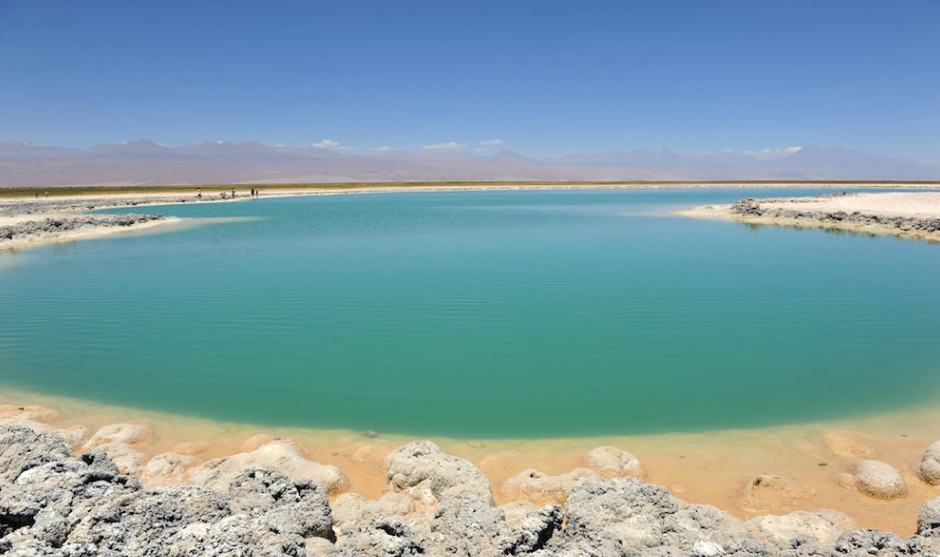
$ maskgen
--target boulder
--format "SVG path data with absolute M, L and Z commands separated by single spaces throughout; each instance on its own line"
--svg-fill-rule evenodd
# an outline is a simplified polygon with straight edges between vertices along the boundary
M 740 521 L 712 507 L 679 503 L 664 488 L 647 484 L 636 478 L 625 477 L 609 479 L 596 478 L 577 485 L 568 498 L 565 528 L 545 543 L 546 550 L 556 555 L 652 555 L 689 554 L 697 544 L 700 551 L 715 551 L 714 546 L 703 542 L 712 542 L 730 554 L 741 544 L 749 544 L 759 548 L 756 543 L 742 536 L 742 526 Z
M 511 525 L 517 525 L 534 513 L 538 513 L 541 509 L 536 505 L 530 501 L 526 500 L 519 500 L 517 501 L 512 501 L 503 505 L 499 506 L 499 510 L 503 511 L 506 522 Z
M 825 509 L 811 512 L 799 511 L 779 516 L 770 515 L 760 516 L 750 520 L 746 524 L 747 531 L 753 538 L 769 546 L 782 550 L 806 544 L 810 541 L 817 546 L 831 546 L 845 529 L 856 527 L 854 521 L 845 514 L 832 510 Z
M 239 449 L 243 452 L 252 452 L 265 445 L 276 441 L 280 441 L 281 438 L 268 434 L 260 433 L 249 437 L 242 442 Z
M 0 419 L 11 422 L 22 421 L 37 422 L 35 423 L 49 424 L 55 420 L 59 414 L 56 410 L 38 405 L 26 405 L 22 406 L 12 405 L 0 405 Z
M 639 460 L 629 452 L 610 446 L 600 446 L 584 454 L 583 461 L 586 467 L 592 469 L 603 477 L 607 478 L 621 476 L 628 476 L 644 479 L 647 475 L 647 471 Z
M 271 530 L 281 532 L 290 532 L 303 538 L 312 537 L 327 537 L 331 535 L 332 520 L 327 491 L 322 485 L 308 479 L 293 480 L 280 470 L 250 469 L 233 478 L 229 485 L 228 500 L 229 507 L 234 514 L 246 514 L 260 519 L 261 523 Z
M 747 484 L 737 505 L 741 509 L 750 512 L 767 512 L 772 510 L 778 505 L 790 506 L 802 500 L 809 499 L 817 493 L 814 489 L 793 479 L 773 474 L 761 474 Z
M 194 456 L 171 452 L 167 452 L 156 455 L 146 463 L 139 476 L 140 481 L 146 486 L 153 486 L 185 483 L 185 472 L 199 464 L 201 460 Z
M 563 504 L 568 498 L 572 490 L 582 483 L 600 478 L 598 472 L 585 468 L 578 468 L 567 473 L 551 476 L 534 469 L 528 469 L 504 481 L 500 486 L 500 494 L 509 500 L 526 499 L 537 504 Z
M 489 505 L 493 505 L 492 491 L 488 478 L 467 460 L 442 452 L 437 445 L 429 441 L 413 441 L 386 455 L 385 461 L 388 469 L 386 491 L 405 493 L 421 506 L 433 508 L 443 499 L 459 496 L 463 498 L 478 499 Z
M 892 499 L 906 496 L 908 491 L 907 486 L 899 471 L 884 462 L 873 460 L 862 460 L 856 464 L 854 473 L 858 490 L 869 496 L 880 499 Z
M 377 501 L 371 501 L 356 493 L 346 493 L 336 498 L 332 505 L 332 512 L 336 533 L 341 536 L 346 532 L 356 530 L 357 525 L 368 523 L 377 517 L 389 518 L 394 517 L 404 517 L 413 513 L 416 509 L 414 501 L 409 497 L 400 493 L 388 493 L 384 495 Z
M 207 486 L 222 491 L 227 491 L 231 480 L 246 470 L 254 468 L 274 468 L 282 471 L 294 481 L 309 480 L 322 484 L 329 494 L 337 494 L 347 489 L 349 485 L 348 479 L 338 467 L 309 461 L 303 457 L 295 446 L 286 441 L 275 441 L 262 446 L 255 450 L 247 453 L 241 453 L 208 461 L 199 466 L 190 469 L 184 474 L 187 482 Z
M 883 532 L 872 529 L 858 529 L 844 531 L 834 543 L 834 554 L 840 557 L 897 557 L 902 555 L 923 556 L 936 555 L 935 549 L 936 545 L 929 540 L 916 535 L 907 540 L 903 540 L 898 536 L 890 532 Z
M 61 436 L 48 432 L 37 432 L 30 428 L 22 425 L 5 425 L 0 427 L 0 481 L 11 481 L 23 471 L 41 464 L 71 457 L 71 452 Z
M 119 443 L 131 445 L 142 444 L 151 440 L 152 436 L 150 428 L 144 425 L 123 423 L 118 423 L 104 426 L 95 432 L 83 447 L 83 450 L 89 450 L 106 444 Z
M 91 433 L 89 429 L 83 426 L 67 426 L 69 427 L 57 428 L 51 430 L 61 436 L 71 451 L 76 452 L 90 437 Z
M 97 446 L 97 450 L 103 451 L 116 466 L 120 473 L 135 476 L 140 474 L 145 462 L 145 456 L 139 451 L 127 444 L 123 443 L 108 443 Z
M 926 483 L 932 485 L 940 485 L 940 441 L 936 441 L 927 448 L 916 470 L 919 477 Z
M 189 441 L 178 443 L 172 447 L 171 452 L 173 452 L 185 455 L 194 455 L 199 454 L 211 448 L 211 443 L 204 441 Z
M 917 519 L 917 533 L 923 535 L 929 532 L 940 531 L 940 496 L 926 502 L 920 509 Z

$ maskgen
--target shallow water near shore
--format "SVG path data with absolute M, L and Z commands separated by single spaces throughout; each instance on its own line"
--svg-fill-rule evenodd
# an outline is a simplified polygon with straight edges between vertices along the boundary
M 0 254 L 0 381 L 15 388 L 222 420 L 271 426 L 380 431 L 405 435 L 492 438 L 540 438 L 687 432 L 780 425 L 898 410 L 936 399 L 940 389 L 939 254 L 935 245 L 880 237 L 861 237 L 676 217 L 668 212 L 693 205 L 730 202 L 748 196 L 803 195 L 818 191 L 735 190 L 500 191 L 321 196 L 150 208 L 146 211 L 216 221 L 171 232 L 39 247 L 19 254 Z

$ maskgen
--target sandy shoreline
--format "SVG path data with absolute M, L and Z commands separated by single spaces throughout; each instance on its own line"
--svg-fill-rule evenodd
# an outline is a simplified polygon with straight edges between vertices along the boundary
M 574 439 L 464 439 L 430 438 L 446 452 L 468 460 L 488 477 L 497 505 L 524 499 L 538 505 L 563 504 L 567 492 L 586 468 L 585 454 L 598 447 L 612 446 L 633 454 L 643 466 L 645 482 L 666 487 L 673 495 L 691 503 L 710 504 L 741 519 L 831 508 L 851 516 L 859 528 L 877 528 L 905 536 L 913 533 L 917 515 L 924 502 L 940 495 L 940 488 L 923 482 L 915 472 L 928 446 L 940 437 L 940 403 L 917 408 L 838 421 L 791 425 L 758 429 Z M 146 438 L 117 450 L 117 454 L 139 453 L 128 472 L 140 475 L 145 488 L 186 482 L 178 475 L 146 475 L 147 465 L 173 453 L 195 457 L 185 468 L 194 468 L 210 460 L 252 452 L 268 443 L 287 442 L 310 462 L 337 467 L 349 482 L 332 496 L 355 492 L 372 501 L 381 498 L 386 487 L 386 455 L 417 438 L 383 434 L 372 437 L 356 431 L 282 428 L 220 422 L 3 389 L 0 399 L 0 423 L 24 423 L 33 427 L 63 429 L 79 439 L 79 448 L 99 429 L 114 424 L 133 424 L 149 431 Z M 906 496 L 886 501 L 860 493 L 851 474 L 861 459 L 881 460 L 898 470 L 909 488 Z M 548 478 L 519 490 L 518 478 L 533 468 Z M 760 487 L 758 478 L 776 478 Z
M 76 219 L 87 211 L 95 209 L 193 203 L 245 202 L 254 200 L 245 189 L 239 189 L 234 200 L 229 196 L 224 199 L 208 192 L 200 199 L 195 196 L 195 187 L 185 188 L 167 186 L 167 193 L 125 193 L 71 196 L 55 194 L 51 197 L 0 198 L 0 250 L 22 248 L 45 243 L 75 240 L 178 223 L 181 219 L 171 218 L 116 226 L 108 222 L 83 226 L 78 230 L 61 232 L 50 226 L 39 226 L 46 219 L 67 220 Z M 597 189 L 729 188 L 824 188 L 836 190 L 860 186 L 842 183 L 735 182 L 709 182 L 705 183 L 578 184 L 574 183 L 554 184 L 472 184 L 385 186 L 378 184 L 374 187 L 349 186 L 319 189 L 311 188 L 282 188 L 262 190 L 262 198 L 296 196 L 417 192 L 494 190 Z M 741 219 L 728 213 L 731 206 L 715 206 L 697 207 L 680 213 L 686 216 Z M 936 184 L 894 183 L 865 183 L 860 187 L 919 189 L 937 188 Z M 30 234 L 13 234 L 11 227 L 35 222 L 37 230 Z M 760 224 L 790 224 L 781 218 L 775 220 L 765 218 Z
M 498 505 L 520 498 L 519 491 L 504 487 L 508 480 L 532 468 L 550 476 L 562 476 L 585 466 L 585 453 L 599 446 L 613 446 L 636 455 L 646 470 L 646 482 L 667 487 L 673 495 L 693 503 L 711 504 L 745 520 L 760 515 L 830 508 L 846 513 L 861 527 L 883 528 L 904 536 L 913 532 L 920 505 L 940 494 L 940 488 L 925 484 L 914 472 L 927 447 L 940 437 L 940 403 L 895 413 L 864 416 L 840 421 L 735 431 L 580 439 L 492 440 L 432 439 L 446 452 L 468 459 L 489 478 Z M 83 429 L 89 436 L 101 427 L 117 423 L 142 424 L 151 434 L 131 447 L 140 454 L 142 468 L 156 456 L 170 452 L 191 455 L 200 462 L 253 450 L 270 440 L 289 439 L 309 461 L 338 467 L 349 480 L 348 491 L 378 500 L 386 486 L 384 456 L 414 438 L 381 434 L 370 438 L 360 432 L 261 427 L 244 424 L 230 424 L 6 390 L 0 391 L 0 421 L 39 424 L 55 428 Z M 891 192 L 760 202 L 763 213 L 755 217 L 731 213 L 731 206 L 708 206 L 681 213 L 691 216 L 729 219 L 758 224 L 839 227 L 868 233 L 889 234 L 940 240 L 936 232 L 926 236 L 893 227 L 822 221 L 811 215 L 839 213 L 884 216 L 918 220 L 940 218 L 940 193 L 926 192 L 911 193 Z M 44 200 L 24 199 L 0 204 L 14 208 L 0 212 L 0 226 L 36 219 L 72 215 L 90 208 L 194 202 L 194 194 L 55 198 L 56 205 L 43 205 Z M 907 496 L 890 500 L 875 499 L 858 491 L 851 475 L 858 460 L 875 459 L 897 468 L 909 488 Z M 281 191 L 268 196 L 482 189 L 555 189 L 559 186 L 492 186 L 378 188 L 317 192 L 307 190 Z M 17 248 L 44 242 L 82 238 L 114 232 L 113 226 L 72 235 L 50 236 L 6 246 Z M 531 490 L 524 497 L 539 505 L 555 501 L 559 495 Z M 755 481 L 764 474 L 786 479 L 772 487 L 755 487 Z M 152 221 L 120 230 L 162 225 L 165 221 Z M 804 212 L 802 217 L 787 216 L 777 210 Z M 732 187 L 707 184 L 702 187 Z M 159 486 L 159 478 L 148 483 Z M 16 211 L 28 206 L 31 212 Z

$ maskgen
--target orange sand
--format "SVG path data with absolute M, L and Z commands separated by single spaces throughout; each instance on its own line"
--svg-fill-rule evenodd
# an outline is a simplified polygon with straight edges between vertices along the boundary
M 895 413 L 864 416 L 837 422 L 804 424 L 747 430 L 733 430 L 691 434 L 672 434 L 570 439 L 506 440 L 430 438 L 446 452 L 468 459 L 490 478 L 497 504 L 508 502 L 498 488 L 504 480 L 530 467 L 552 475 L 567 472 L 581 466 L 584 453 L 597 446 L 610 445 L 632 452 L 650 472 L 645 481 L 667 487 L 678 498 L 695 503 L 710 504 L 744 519 L 765 514 L 783 514 L 794 510 L 837 509 L 856 519 L 858 526 L 889 530 L 904 537 L 914 532 L 917 513 L 924 502 L 940 495 L 940 488 L 921 483 L 913 471 L 928 445 L 940 438 L 940 403 Z M 3 389 L 0 399 L 0 421 L 12 419 L 22 405 L 32 404 L 56 409 L 57 415 L 48 423 L 57 427 L 83 425 L 93 430 L 110 423 L 129 422 L 147 425 L 155 432 L 152 441 L 136 448 L 150 457 L 163 452 L 192 452 L 203 461 L 252 449 L 245 441 L 259 433 L 294 441 L 309 460 L 338 466 L 350 478 L 351 490 L 373 500 L 381 496 L 385 487 L 384 455 L 414 438 L 381 434 L 373 439 L 354 431 L 263 427 L 219 422 Z M 880 459 L 900 470 L 910 488 L 907 497 L 890 501 L 876 500 L 839 484 L 840 474 L 849 473 L 858 458 Z M 748 498 L 748 488 L 759 474 L 782 475 L 808 488 L 799 493 L 762 493 Z

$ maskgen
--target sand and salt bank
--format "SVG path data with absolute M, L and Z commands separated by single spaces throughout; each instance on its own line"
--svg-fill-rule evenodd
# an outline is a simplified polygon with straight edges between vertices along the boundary
M 730 205 L 709 205 L 676 212 L 685 216 L 726 219 L 751 224 L 823 228 L 882 235 L 894 235 L 908 238 L 940 241 L 940 192 L 874 192 L 870 193 L 837 193 L 813 197 L 746 199 Z

